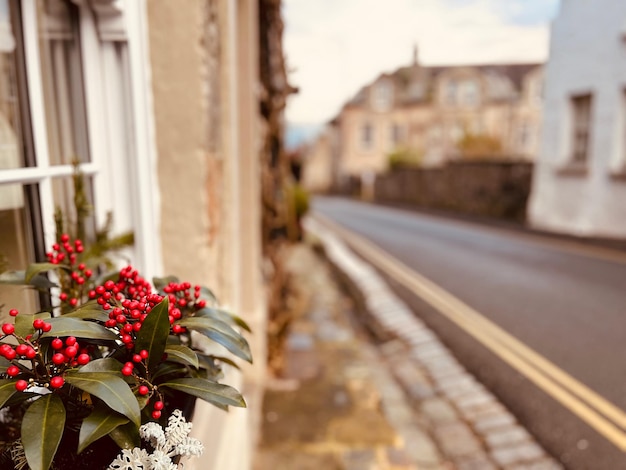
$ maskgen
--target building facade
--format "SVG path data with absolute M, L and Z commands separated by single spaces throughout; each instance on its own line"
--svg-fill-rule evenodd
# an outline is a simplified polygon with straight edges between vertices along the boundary
M 546 67 L 545 106 L 542 149 L 535 166 L 533 187 L 528 212 L 530 223 L 539 228 L 585 236 L 626 237 L 626 152 L 626 4 L 617 0 L 604 0 L 600 2 L 562 2 L 558 14 L 551 27 L 550 57 Z
M 263 373 L 265 309 L 261 269 L 259 152 L 262 140 L 258 100 L 258 3 L 253 0 L 185 0 L 173 2 L 149 0 L 0 0 L 0 250 L 4 257 L 4 269 L 24 269 L 29 262 L 45 261 L 45 251 L 55 240 L 53 213 L 58 206 L 71 213 L 73 161 L 77 160 L 87 182 L 87 194 L 94 209 L 94 225 L 102 226 L 110 211 L 113 215 L 112 233 L 134 232 L 135 244 L 124 254 L 146 277 L 170 275 L 211 287 L 223 304 L 245 318 L 256 333 L 250 339 L 257 366 L 245 369 L 243 375 L 229 370 L 226 380 L 245 395 L 250 409 L 225 412 L 201 402 L 196 408 L 193 433 L 205 443 L 204 457 L 190 461 L 186 468 L 250 468 L 255 426 L 260 410 L 260 383 Z M 27 291 L 0 286 L 0 303 L 35 312 L 38 299 Z
M 339 152 L 338 173 L 342 178 L 375 174 L 387 170 L 390 159 L 395 158 L 424 166 L 437 166 L 451 159 L 466 158 L 502 158 L 532 160 L 537 154 L 541 116 L 542 64 L 512 64 L 428 67 L 420 64 L 415 50 L 412 64 L 390 73 L 381 74 L 377 79 L 362 88 L 343 108 L 335 119 Z

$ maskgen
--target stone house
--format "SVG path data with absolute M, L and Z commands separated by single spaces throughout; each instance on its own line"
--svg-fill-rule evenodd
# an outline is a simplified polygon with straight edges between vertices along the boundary
M 541 114 L 542 64 L 507 64 L 428 67 L 420 64 L 415 50 L 413 62 L 390 73 L 383 73 L 371 83 L 365 86 L 345 105 L 334 120 L 337 124 L 333 128 L 337 134 L 339 162 L 336 166 L 341 178 L 370 175 L 385 171 L 388 167 L 390 154 L 395 153 L 424 166 L 437 166 L 450 159 L 480 157 L 492 157 L 533 160 L 537 152 Z
M 626 3 L 616 0 L 602 0 L 598 2 L 562 2 L 557 16 L 551 25 L 550 56 L 545 69 L 544 116 L 542 149 L 536 164 L 528 213 L 530 222 L 538 228 L 585 236 L 626 237 L 626 97 Z
M 243 375 L 229 370 L 225 381 L 243 391 L 250 408 L 226 413 L 202 402 L 196 408 L 193 433 L 205 443 L 205 455 L 188 463 L 186 468 L 249 469 L 261 399 L 259 384 L 263 375 L 266 312 L 261 253 L 260 154 L 265 131 L 259 111 L 259 0 L 175 0 L 0 0 L 0 250 L 5 258 L 5 269 L 23 269 L 29 262 L 42 261 L 56 234 L 52 216 L 56 206 L 71 209 L 73 160 L 77 159 L 87 182 L 87 193 L 94 210 L 94 224 L 103 225 L 109 211 L 113 211 L 113 234 L 133 230 L 136 244 L 124 254 L 146 277 L 169 274 L 212 288 L 222 303 L 246 319 L 256 333 L 250 339 L 256 366 L 243 368 Z M 29 291 L 0 287 L 1 303 L 33 311 L 39 300 Z

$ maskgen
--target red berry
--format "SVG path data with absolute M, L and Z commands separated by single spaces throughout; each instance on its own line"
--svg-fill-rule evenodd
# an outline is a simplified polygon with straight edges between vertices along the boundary
M 17 309 L 11 309 L 9 312 L 10 316 L 14 316 L 13 317 L 17 316 L 19 312 L 18 311 Z
M 78 265 L 78 269 L 82 271 L 84 270 L 86 266 L 85 265 L 84 263 L 81 263 Z
M 52 357 L 52 362 L 57 365 L 60 365 L 64 363 L 66 359 L 64 354 L 60 353 L 55 353 Z
M 116 320 L 112 319 L 105 321 L 105 326 L 109 328 L 114 328 L 117 324 Z
M 132 375 L 133 371 L 133 369 L 125 366 L 126 367 L 123 367 L 121 371 L 124 376 L 128 376 Z
M 76 346 L 68 346 L 65 350 L 65 355 L 71 358 L 73 358 L 78 352 L 78 350 Z
M 156 401 L 153 406 L 153 409 L 156 411 L 161 411 L 164 407 L 164 403 L 161 401 Z
M 59 376 L 53 376 L 50 381 L 50 385 L 51 387 L 56 389 L 60 388 L 64 385 L 64 381 L 63 377 Z
M 62 340 L 60 338 L 56 338 L 52 340 L 51 345 L 53 349 L 57 350 L 61 349 L 64 345 Z
M 60 300 L 62 301 L 66 301 L 68 297 L 67 293 L 63 292 L 59 295 Z
M 152 412 L 152 415 L 153 419 L 158 420 L 161 416 L 161 411 L 156 410 Z
M 90 362 L 90 357 L 88 354 L 84 353 L 82 354 L 80 354 L 77 359 L 77 363 L 81 365 L 84 365 Z
M 138 389 L 139 394 L 143 396 L 147 395 L 149 392 L 150 391 L 148 387 L 144 385 L 141 385 Z
M 5 335 L 10 335 L 14 333 L 15 329 L 14 325 L 9 323 L 5 323 L 2 327 L 2 330 Z
M 19 369 L 17 366 L 13 365 L 12 365 L 7 368 L 7 374 L 12 377 L 13 377 L 19 374 Z
M 67 346 L 73 346 L 76 344 L 77 340 L 75 337 L 71 336 L 67 338 L 66 337 L 65 344 Z
M 121 314 L 119 315 L 117 315 L 116 318 L 117 323 L 124 324 L 127 320 L 126 316 Z
M 24 391 L 28 386 L 28 383 L 24 380 L 18 380 L 17 382 L 16 380 L 15 386 L 16 390 L 22 392 L 20 391 Z
M 76 298 L 71 298 L 69 301 L 70 306 L 75 307 L 78 303 L 78 299 Z
M 42 329 L 44 322 L 42 319 L 35 319 L 33 322 L 33 327 L 38 330 L 41 329 Z
M 145 350 L 141 350 L 140 353 L 139 353 L 142 359 L 146 359 L 150 356 L 149 355 L 148 351 L 144 349 Z
M 34 359 L 37 354 L 34 348 L 30 347 L 28 347 L 28 348 L 25 355 L 28 359 Z
M 122 330 L 126 333 L 131 333 L 133 330 L 133 325 L 129 323 L 126 323 L 123 328 Z
M 26 344 L 19 344 L 15 349 L 16 353 L 21 356 L 24 356 L 29 348 Z
M 16 355 L 17 355 L 14 349 L 10 348 L 8 349 L 7 349 L 4 355 L 5 358 L 9 360 L 11 360 L 15 359 Z
M 132 360 L 133 358 L 133 362 L 137 362 L 138 363 L 142 361 L 142 357 L 138 354 L 134 354 Z
M 42 329 L 44 332 L 48 332 L 51 331 L 52 327 L 53 326 L 49 323 L 45 323 L 45 321 L 42 327 Z
M 178 334 L 182 333 L 184 330 L 184 329 L 181 325 L 177 324 L 174 324 L 172 328 L 173 333 Z
M 196 306 L 200 308 L 204 308 L 206 305 L 206 301 L 204 300 L 198 300 L 200 301 L 196 302 Z
M 91 269 L 86 269 L 84 272 L 84 274 L 86 278 L 90 278 L 91 277 L 93 273 Z
M 134 339 L 128 334 L 123 334 L 121 338 L 122 342 L 125 344 L 129 344 Z
M 62 243 L 66 243 L 68 242 L 70 238 L 69 235 L 64 233 L 63 235 L 62 233 L 60 240 Z

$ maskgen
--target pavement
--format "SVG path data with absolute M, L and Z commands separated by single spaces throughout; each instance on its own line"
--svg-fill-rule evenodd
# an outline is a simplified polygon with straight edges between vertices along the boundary
M 281 375 L 268 381 L 264 399 L 261 438 L 255 459 L 254 470 L 308 469 L 365 470 L 452 469 L 465 470 L 553 470 L 564 468 L 548 455 L 507 409 L 459 363 L 453 355 L 404 302 L 397 297 L 372 267 L 361 260 L 334 234 L 313 218 L 306 221 L 307 242 L 294 247 L 289 255 L 287 268 L 292 277 L 296 294 L 291 302 L 294 315 L 285 349 L 285 367 Z

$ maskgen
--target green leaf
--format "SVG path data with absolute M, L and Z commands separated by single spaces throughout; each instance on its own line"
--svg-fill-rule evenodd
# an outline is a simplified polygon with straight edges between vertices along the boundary
M 109 318 L 109 314 L 104 311 L 97 303 L 90 303 L 82 306 L 70 312 L 63 315 L 64 318 L 74 318 L 86 320 L 94 320 L 102 322 L 106 322 Z
M 110 358 L 104 358 L 93 360 L 78 369 L 78 373 L 96 372 L 102 372 L 111 373 L 120 377 L 122 377 L 121 371 L 123 364 L 117 360 L 109 357 Z
M 7 369 L 11 364 L 12 363 L 5 358 L 4 357 L 0 357 L 0 373 L 5 373 Z
M 66 412 L 61 398 L 56 393 L 49 393 L 36 400 L 26 411 L 23 418 L 21 429 L 21 436 L 26 458 L 29 466 L 33 470 L 48 470 L 55 455 L 63 434 L 66 416 Z
M 21 270 L 19 271 L 7 271 L 0 274 L 0 284 L 21 285 L 26 285 L 27 283 L 25 279 L 25 271 Z
M 145 350 L 149 351 L 148 366 L 148 370 L 152 373 L 156 367 L 162 360 L 170 330 L 169 315 L 169 301 L 167 297 L 152 309 L 143 322 L 141 328 L 137 334 L 135 345 L 135 351 Z
M 89 445 L 102 437 L 107 435 L 112 431 L 119 426 L 130 422 L 127 418 L 117 413 L 112 412 L 108 407 L 99 404 L 89 416 L 83 420 L 80 431 L 78 449 L 79 454 Z
M 102 326 L 98 324 L 76 318 L 71 318 L 63 317 L 51 318 L 48 322 L 52 324 L 52 330 L 43 334 L 42 337 L 73 336 L 78 338 L 108 340 L 118 340 L 119 336 Z
M 119 377 L 113 374 L 105 372 L 68 372 L 65 377 L 66 382 L 101 399 L 112 409 L 122 414 L 127 417 L 134 423 L 139 426 L 141 422 L 139 405 L 135 396 L 125 381 Z
M 153 277 L 153 283 L 157 290 L 162 291 L 163 287 L 167 286 L 170 282 L 180 283 L 179 279 L 175 276 L 167 276 L 165 277 Z
M 203 317 L 212 318 L 234 326 L 238 326 L 249 332 L 251 332 L 249 325 L 240 317 L 232 313 L 222 309 L 210 307 L 206 307 L 195 312 L 194 316 L 199 317 Z
M 221 362 L 229 365 L 239 370 L 240 370 L 240 366 L 235 362 L 229 358 L 228 357 L 220 356 L 211 356 L 215 359 Z
M 184 375 L 187 370 L 182 366 L 176 363 L 166 361 L 159 364 L 152 375 L 152 383 L 158 383 L 158 379 L 172 375 L 178 375 L 176 376 Z
M 71 270 L 70 268 L 63 265 L 48 263 L 34 263 L 29 265 L 26 271 L 25 275 L 25 279 L 26 283 L 30 283 L 31 279 L 35 276 L 40 273 L 58 269 L 63 269 L 67 271 Z
M 213 292 L 208 288 L 203 286 L 201 286 L 201 297 L 209 300 L 216 303 L 220 303 L 219 302 L 217 298 Z
M 5 404 L 12 396 L 16 392 L 15 385 L 16 380 L 8 379 L 0 380 L 0 408 L 4 406 Z
M 199 367 L 197 354 L 193 350 L 186 346 L 180 345 L 166 345 L 165 352 L 168 356 L 168 360 L 172 360 L 172 361 L 190 365 L 197 369 Z
M 165 387 L 180 391 L 204 400 L 210 403 L 226 406 L 246 407 L 246 403 L 240 393 L 232 387 L 207 380 L 198 378 L 179 378 L 162 384 L 160 387 Z
M 185 327 L 196 331 L 204 335 L 223 346 L 233 354 L 251 363 L 252 363 L 252 358 L 249 346 L 245 338 L 224 322 L 210 318 L 202 317 L 191 317 L 176 322 Z
M 30 334 L 33 334 L 35 330 L 33 326 L 33 321 L 38 318 L 45 320 L 51 319 L 51 314 L 48 312 L 41 312 L 36 314 L 20 314 L 15 317 L 15 333 L 23 338 Z
M 110 432 L 109 436 L 113 439 L 120 448 L 125 449 L 132 449 L 140 446 L 140 438 L 137 426 L 130 422 L 119 426 Z

